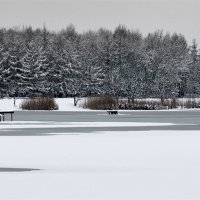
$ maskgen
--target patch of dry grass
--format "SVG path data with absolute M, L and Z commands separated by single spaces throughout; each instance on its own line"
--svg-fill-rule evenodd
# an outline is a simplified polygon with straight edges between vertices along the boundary
M 116 109 L 117 107 L 117 102 L 113 97 L 109 96 L 104 96 L 100 97 L 87 97 L 85 100 L 85 101 L 82 106 L 83 106 L 83 108 L 99 110 L 107 110 Z
M 33 98 L 26 100 L 24 100 L 20 106 L 21 109 L 26 110 L 58 110 L 58 106 L 55 101 L 55 99 L 50 97 L 41 97 L 37 98 Z

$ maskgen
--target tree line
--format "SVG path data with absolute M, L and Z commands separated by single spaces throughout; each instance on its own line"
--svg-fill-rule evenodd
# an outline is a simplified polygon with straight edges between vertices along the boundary
M 115 97 L 146 98 L 167 98 L 182 97 L 186 96 L 195 97 L 200 94 L 200 64 L 197 46 L 195 39 L 190 47 L 184 36 L 176 33 L 170 34 L 159 30 L 144 36 L 138 31 L 131 30 L 120 24 L 114 31 L 101 28 L 97 31 L 89 31 L 82 33 L 78 33 L 73 25 L 69 25 L 64 29 L 58 32 L 48 31 L 46 27 L 35 29 L 31 27 L 4 29 L 6 28 L 0 28 L 0 97 L 28 97 L 49 96 L 62 97 L 77 96 L 110 95 Z

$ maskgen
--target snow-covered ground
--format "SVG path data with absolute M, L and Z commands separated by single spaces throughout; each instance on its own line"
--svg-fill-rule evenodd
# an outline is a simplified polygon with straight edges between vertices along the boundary
M 92 200 L 196 200 L 200 200 L 200 192 L 199 188 L 200 182 L 200 144 L 199 146 L 200 136 L 199 131 L 145 131 L 135 132 L 94 132 L 89 134 L 73 133 L 64 134 L 54 133 L 57 135 L 51 136 L 7 137 L 1 136 L 0 141 L 0 199 L 5 200 Z M 41 169 L 40 170 L 19 172 L 19 168 Z
M 84 101 L 84 98 L 83 98 L 79 101 L 77 106 L 74 106 L 74 99 L 72 98 L 55 98 L 57 105 L 58 103 L 59 109 L 58 111 L 87 111 L 90 109 L 85 109 L 81 107 L 81 105 Z M 12 98 L 0 98 L 0 112 L 1 110 L 6 111 L 17 111 L 21 110 L 20 107 L 21 103 L 26 99 L 24 98 L 17 98 L 14 106 L 14 99 Z M 175 109 L 171 109 L 174 111 L 178 111 L 195 110 L 200 110 L 198 109 L 188 109 L 179 108 Z M 185 102 L 190 99 L 184 98 L 183 99 L 179 99 L 180 102 Z M 145 99 L 148 100 L 155 101 L 159 101 L 159 99 Z M 200 99 L 199 98 L 195 98 L 196 101 L 199 101 Z M 133 110 L 126 110 L 126 112 L 132 111 Z M 164 112 L 165 111 L 167 110 L 163 110 Z M 161 111 L 162 111 L 162 110 L 158 110 Z M 92 111 L 91 109 L 90 111 Z M 142 109 L 141 111 L 143 111 Z

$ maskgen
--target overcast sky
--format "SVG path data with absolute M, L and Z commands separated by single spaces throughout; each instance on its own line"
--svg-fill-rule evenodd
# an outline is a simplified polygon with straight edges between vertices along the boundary
M 59 30 L 66 27 L 70 22 L 76 26 L 77 31 L 82 32 L 89 29 L 96 30 L 101 27 L 110 28 L 108 29 L 113 30 L 117 25 L 122 24 L 126 25 L 129 29 L 138 29 L 145 35 L 150 32 L 160 29 L 173 33 L 173 32 L 182 33 L 187 38 L 189 45 L 195 37 L 200 45 L 200 0 L 0 0 L 0 27 L 11 27 L 16 26 L 31 25 L 35 28 L 38 27 L 42 27 L 44 23 L 49 30 Z

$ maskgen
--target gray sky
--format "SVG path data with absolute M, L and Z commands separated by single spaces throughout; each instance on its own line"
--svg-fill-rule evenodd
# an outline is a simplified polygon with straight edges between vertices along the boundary
M 0 27 L 11 27 L 16 26 L 31 25 L 34 27 L 42 27 L 44 23 L 49 30 L 59 30 L 66 27 L 70 23 L 74 24 L 80 33 L 89 29 L 96 30 L 101 27 L 109 28 L 111 31 L 118 25 L 123 24 L 132 29 L 138 29 L 145 35 L 150 32 L 160 29 L 173 33 L 173 32 L 182 33 L 187 39 L 189 44 L 191 44 L 193 38 L 196 38 L 198 43 L 200 44 L 200 0 L 0 0 Z

